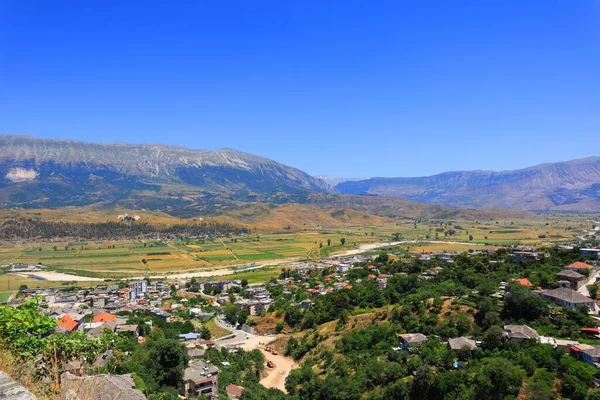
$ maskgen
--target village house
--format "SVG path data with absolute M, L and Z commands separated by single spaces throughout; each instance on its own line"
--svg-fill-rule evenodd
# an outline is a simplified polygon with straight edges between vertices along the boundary
M 401 350 L 407 350 L 412 347 L 420 345 L 428 341 L 428 338 L 424 335 L 420 333 L 410 333 L 406 334 L 398 334 Z
M 521 344 L 526 340 L 539 340 L 540 337 L 536 330 L 526 325 L 504 325 L 504 332 L 505 338 L 509 340 L 513 340 Z
M 571 264 L 565 267 L 565 269 L 573 270 L 574 271 L 579 272 L 586 271 L 590 271 L 592 267 L 591 265 L 581 262 L 578 261 Z
M 449 346 L 452 351 L 467 350 L 474 350 L 478 347 L 475 341 L 469 338 L 465 337 L 459 337 L 457 338 L 450 338 L 448 342 Z
M 201 361 L 193 361 L 188 368 L 185 369 L 182 384 L 182 394 L 185 398 L 206 397 L 218 397 L 218 374 L 221 372 L 214 365 L 208 364 Z
M 577 290 L 587 282 L 587 277 L 571 269 L 566 269 L 556 274 L 556 278 L 557 282 L 561 287 L 570 289 Z
M 587 306 L 590 310 L 595 310 L 595 302 L 590 298 L 581 294 L 574 290 L 561 287 L 556 289 L 543 291 L 541 293 L 541 297 L 554 303 L 560 306 L 566 307 L 572 309 L 574 309 L 581 305 Z

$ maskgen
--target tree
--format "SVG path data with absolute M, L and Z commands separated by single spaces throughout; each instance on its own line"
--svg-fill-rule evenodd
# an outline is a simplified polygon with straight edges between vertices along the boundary
M 471 235 L 469 235 L 469 241 L 472 241 L 473 240 L 473 236 Z
M 238 318 L 238 314 L 239 310 L 234 304 L 229 303 L 225 305 L 223 313 L 227 319 L 228 320 L 233 324 L 237 323 Z
M 587 286 L 587 290 L 588 288 L 590 298 L 595 299 L 597 298 L 597 294 L 599 289 L 599 285 L 597 283 L 593 283 L 588 285 Z
M 497 325 L 493 325 L 487 330 L 484 335 L 484 347 L 491 350 L 501 348 L 504 344 L 504 329 Z
M 484 360 L 484 366 L 475 378 L 475 391 L 477 394 L 477 398 L 494 399 L 501 400 L 510 395 L 514 396 L 518 395 L 525 374 L 523 370 L 516 366 L 510 361 L 504 358 L 494 357 L 496 358 L 489 358 Z
M 341 238 L 341 240 L 340 241 L 342 246 L 344 246 L 346 241 L 346 239 L 345 238 Z
M 331 239 L 327 239 L 327 246 L 330 246 L 331 244 Z
M 510 318 L 515 320 L 524 319 L 528 321 L 536 320 L 547 313 L 548 309 L 545 303 L 542 299 L 535 295 L 526 287 L 516 284 L 511 284 L 509 293 L 505 297 L 504 302 L 503 313 L 506 318 Z
M 242 279 L 241 282 L 241 286 L 245 288 L 246 287 L 248 286 L 248 280 L 246 279 Z

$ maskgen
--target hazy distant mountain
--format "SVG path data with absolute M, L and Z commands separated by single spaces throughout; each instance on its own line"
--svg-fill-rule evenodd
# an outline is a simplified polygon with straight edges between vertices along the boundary
M 334 189 L 326 183 L 299 170 L 265 158 L 229 149 L 214 151 L 189 149 L 158 144 L 136 145 L 119 143 L 101 144 L 72 141 L 39 139 L 25 136 L 0 136 L 0 207 L 54 207 L 70 205 L 83 205 L 101 202 L 108 203 L 117 201 L 121 204 L 158 209 L 199 205 L 209 208 L 226 204 L 234 205 L 237 201 L 250 200 L 262 195 L 275 193 L 296 194 L 307 192 L 331 193 Z
M 373 178 L 360 181 L 339 183 L 335 189 L 344 194 L 365 194 L 385 196 L 402 196 L 415 201 L 459 207 L 484 208 L 508 208 L 524 210 L 567 210 L 598 211 L 600 207 L 600 157 L 590 157 L 566 162 L 547 163 L 519 170 L 497 172 L 491 171 L 465 171 L 449 172 L 427 177 L 401 178 Z
M 367 177 L 355 177 L 351 178 L 339 177 L 330 177 L 326 175 L 319 175 L 317 177 L 333 187 L 340 183 L 344 182 L 357 181 L 365 180 L 370 179 Z

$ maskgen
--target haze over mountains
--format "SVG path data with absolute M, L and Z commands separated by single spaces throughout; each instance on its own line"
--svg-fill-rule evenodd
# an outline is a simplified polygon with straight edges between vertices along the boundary
M 447 172 L 427 177 L 400 178 L 375 178 L 359 181 L 350 181 L 339 183 L 335 187 L 340 193 L 387 196 L 401 196 L 416 201 L 465 208 L 477 208 L 481 209 L 500 208 L 539 211 L 545 210 L 582 211 L 597 211 L 600 207 L 600 157 L 591 157 L 565 162 L 548 163 L 517 170 L 496 172 L 492 171 L 465 171 Z
M 443 206 L 486 209 L 511 208 L 519 210 L 597 210 L 600 205 L 600 158 L 595 157 L 562 163 L 545 164 L 521 170 L 498 172 L 484 171 L 448 172 L 430 177 L 412 178 L 376 178 L 338 183 L 334 188 L 324 180 L 310 175 L 300 170 L 266 158 L 230 149 L 213 151 L 155 144 L 134 145 L 121 143 L 101 144 L 76 141 L 40 139 L 24 136 L 0 136 L 0 208 L 47 208 L 100 204 L 105 207 L 115 206 L 166 211 L 176 215 L 216 214 L 258 203 L 277 205 L 295 203 L 326 209 L 351 209 L 389 217 L 427 215 L 447 215 L 460 212 Z

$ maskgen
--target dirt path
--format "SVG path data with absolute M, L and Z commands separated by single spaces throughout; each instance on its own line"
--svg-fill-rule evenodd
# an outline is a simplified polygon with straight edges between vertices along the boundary
M 274 355 L 261 348 L 255 343 L 246 343 L 243 347 L 244 349 L 249 351 L 253 349 L 259 348 L 265 357 L 265 361 L 270 361 L 276 366 L 271 369 L 267 367 L 265 370 L 268 374 L 258 382 L 267 388 L 275 388 L 287 393 L 285 386 L 285 381 L 291 370 L 299 367 L 293 359 L 280 355 Z

